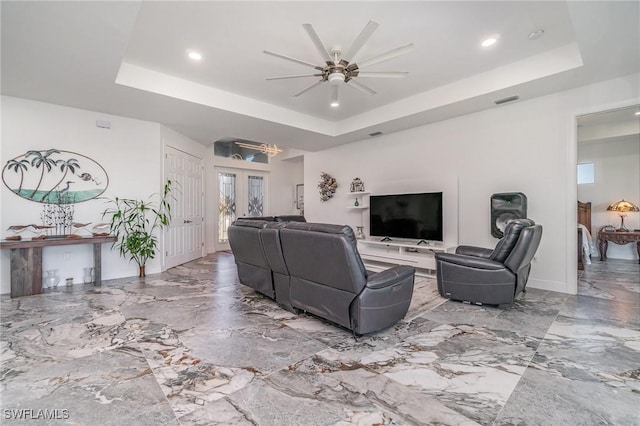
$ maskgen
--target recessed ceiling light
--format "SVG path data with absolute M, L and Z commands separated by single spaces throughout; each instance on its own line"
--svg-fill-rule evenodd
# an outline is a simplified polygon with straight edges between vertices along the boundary
M 339 107 L 339 102 L 337 101 L 332 101 L 330 104 L 331 107 L 335 108 Z
M 202 54 L 201 54 L 198 52 L 193 50 L 189 50 L 188 53 L 188 57 L 193 60 L 195 61 L 199 61 L 202 60 Z
M 482 41 L 481 46 L 484 47 L 489 47 L 495 44 L 497 41 L 499 37 L 498 35 L 493 35 Z
M 640 116 L 640 111 L 637 111 L 637 113 L 636 111 L 634 115 L 639 116 Z

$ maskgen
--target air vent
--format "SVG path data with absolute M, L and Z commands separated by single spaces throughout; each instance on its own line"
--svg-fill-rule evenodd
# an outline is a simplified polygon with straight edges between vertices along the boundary
M 383 134 L 383 132 L 379 131 L 371 133 L 370 132 L 369 136 L 372 137 L 378 136 Z
M 506 103 L 518 100 L 519 98 L 519 96 L 513 96 L 509 97 L 501 99 L 494 101 L 496 105 L 500 105 Z

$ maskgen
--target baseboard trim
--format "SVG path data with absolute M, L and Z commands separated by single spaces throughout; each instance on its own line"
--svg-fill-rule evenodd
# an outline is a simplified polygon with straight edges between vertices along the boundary
M 569 291 L 569 290 L 566 282 L 551 281 L 529 278 L 527 284 L 527 288 L 533 288 L 563 293 L 568 294 L 576 294 Z

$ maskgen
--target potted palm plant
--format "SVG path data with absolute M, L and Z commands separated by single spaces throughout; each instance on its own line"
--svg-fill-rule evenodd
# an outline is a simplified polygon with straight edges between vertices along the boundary
M 120 198 L 108 199 L 109 207 L 103 212 L 102 217 L 110 217 L 110 233 L 116 238 L 112 247 L 118 249 L 120 255 L 136 262 L 139 267 L 139 277 L 145 277 L 145 267 L 147 260 L 155 257 L 158 246 L 158 238 L 154 232 L 168 227 L 171 220 L 171 210 L 170 201 L 172 186 L 172 181 L 168 180 L 158 201 L 148 201 Z

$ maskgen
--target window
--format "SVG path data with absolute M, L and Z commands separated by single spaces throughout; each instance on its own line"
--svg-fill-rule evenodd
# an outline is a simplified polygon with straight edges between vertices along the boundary
M 595 163 L 591 162 L 587 163 L 581 163 L 577 165 L 577 184 L 591 184 L 595 182 Z
M 268 164 L 269 162 L 269 157 L 267 153 L 269 146 L 256 142 L 246 141 L 242 141 L 232 138 L 225 138 L 214 142 L 214 155 L 224 157 L 250 162 Z

